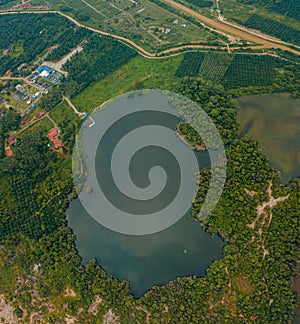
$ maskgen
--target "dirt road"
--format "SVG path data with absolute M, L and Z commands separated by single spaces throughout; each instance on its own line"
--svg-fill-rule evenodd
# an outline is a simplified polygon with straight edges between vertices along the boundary
M 264 48 L 268 49 L 272 48 L 284 50 L 289 51 L 300 56 L 300 52 L 296 50 L 282 44 L 279 44 L 274 41 L 269 40 L 265 39 L 263 35 L 256 34 L 256 36 L 248 31 L 246 31 L 236 28 L 232 25 L 226 24 L 218 20 L 212 19 L 202 15 L 191 9 L 183 5 L 172 0 L 161 0 L 182 11 L 215 28 L 219 30 L 239 37 L 242 39 L 255 43 L 263 45 Z
M 216 49 L 219 47 L 204 45 L 186 45 L 168 49 L 158 53 L 150 53 L 142 47 L 131 40 L 122 36 L 105 32 L 85 25 L 79 22 L 70 16 L 59 11 L 44 10 L 42 11 L 12 11 L 9 10 L 0 12 L 0 15 L 11 14 L 17 14 L 24 13 L 22 14 L 31 13 L 38 14 L 53 13 L 61 15 L 69 20 L 79 27 L 83 27 L 96 33 L 103 35 L 112 37 L 137 50 L 140 54 L 146 58 L 157 59 L 162 59 L 174 55 L 170 53 L 190 49 Z M 281 44 L 278 44 L 251 34 L 247 32 L 221 22 L 204 16 L 172 0 L 162 0 L 183 11 L 217 29 L 224 32 L 235 35 L 250 42 L 260 44 L 257 46 L 248 46 L 247 49 L 267 49 L 276 48 L 289 51 L 300 56 L 300 52 Z M 171 54 L 167 56 L 163 56 L 161 55 Z M 234 47 L 230 48 L 234 50 Z

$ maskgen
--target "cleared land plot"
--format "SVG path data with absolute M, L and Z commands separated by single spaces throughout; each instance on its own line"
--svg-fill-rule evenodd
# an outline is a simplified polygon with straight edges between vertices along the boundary
M 73 17 L 81 23 L 94 28 L 100 29 L 104 31 L 117 34 L 128 38 L 149 50 L 155 49 L 160 50 L 166 49 L 177 45 L 190 43 L 195 44 L 206 44 L 214 42 L 213 45 L 220 44 L 224 44 L 219 36 L 215 35 L 201 27 L 194 24 L 180 17 L 180 13 L 174 13 L 148 0 L 143 1 L 137 0 L 136 2 L 127 0 L 123 1 L 71 0 L 65 0 L 61 1 L 55 0 L 48 0 L 54 6 L 50 9 L 57 9 Z M 39 0 L 31 0 L 37 4 Z M 177 18 L 178 24 L 173 23 Z
M 100 12 L 107 17 L 111 17 L 119 13 L 120 11 L 120 10 L 110 4 L 110 2 L 108 2 L 101 0 L 80 0 L 88 4 L 96 10 Z

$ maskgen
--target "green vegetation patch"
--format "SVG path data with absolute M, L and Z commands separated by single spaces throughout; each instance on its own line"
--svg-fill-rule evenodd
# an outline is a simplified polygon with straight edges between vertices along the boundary
M 178 66 L 183 57 L 179 56 L 162 59 L 147 59 L 141 56 L 139 56 L 134 58 L 126 64 L 104 78 L 90 86 L 84 90 L 72 100 L 75 106 L 81 111 L 91 111 L 104 102 L 116 96 L 138 88 L 159 89 L 170 89 L 174 91 L 180 87 L 180 79 L 174 76 Z
M 95 34 L 90 37 L 88 42 L 84 46 L 84 51 L 75 54 L 72 60 L 67 62 L 64 66 L 64 69 L 69 73 L 67 78 L 64 83 L 64 90 L 68 96 L 74 96 L 80 92 L 92 83 L 101 79 L 121 66 L 126 63 L 137 54 L 134 50 L 110 37 L 105 37 Z
M 272 11 L 276 12 L 288 17 L 293 18 L 300 22 L 300 3 L 299 1 L 291 0 L 283 0 L 280 2 L 275 2 L 275 3 L 271 8 Z
M 251 55 L 237 54 L 232 61 L 226 72 L 224 76 L 223 83 L 226 88 L 236 88 L 250 86 L 262 86 L 271 85 L 275 79 L 276 75 L 275 67 L 278 67 L 282 65 L 281 60 L 268 55 Z
M 211 52 L 213 53 L 207 53 L 203 62 L 202 62 L 199 74 L 202 78 L 213 81 L 213 82 L 220 83 L 224 76 L 230 64 L 234 57 L 235 56 L 231 54 L 217 53 Z
M 184 53 L 184 57 L 176 72 L 176 75 L 180 77 L 189 76 L 198 76 L 201 65 L 205 57 L 206 53 L 202 52 L 189 52 L 185 54 Z
M 254 14 L 245 22 L 245 26 L 257 29 L 264 33 L 274 36 L 284 41 L 293 43 L 300 44 L 300 30 L 295 29 L 280 22 L 268 18 L 264 18 L 256 14 Z
M 46 57 L 45 59 L 48 60 L 58 60 L 69 53 L 69 52 L 89 37 L 92 33 L 92 32 L 87 29 L 83 28 L 75 28 L 73 29 L 67 30 L 66 32 L 62 34 L 58 40 L 58 44 L 56 48 L 51 51 Z
M 196 6 L 201 7 L 212 7 L 213 2 L 209 0 L 185 0 L 188 2 Z
M 0 15 L 0 30 L 6 31 L 1 34 L 0 43 L 0 50 L 1 54 L 0 59 L 0 75 L 4 74 L 8 69 L 13 70 L 22 63 L 30 63 L 39 55 L 52 46 L 57 44 L 61 35 L 71 28 L 72 24 L 66 19 L 55 14 L 45 14 L 41 15 L 33 14 L 22 14 L 18 15 Z

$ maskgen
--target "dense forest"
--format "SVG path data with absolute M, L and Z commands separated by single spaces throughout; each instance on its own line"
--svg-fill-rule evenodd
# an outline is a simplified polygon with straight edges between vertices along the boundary
M 282 61 L 278 59 L 268 55 L 263 56 L 247 55 L 235 55 L 224 76 L 224 84 L 226 88 L 236 88 L 248 86 L 263 86 L 270 85 L 273 83 L 276 76 L 276 72 L 275 68 L 280 68 L 282 65 Z
M 189 52 L 185 54 L 183 59 L 180 64 L 176 72 L 176 76 L 181 77 L 187 76 L 194 77 L 198 76 L 199 75 L 199 71 L 203 61 L 205 59 L 206 53 L 202 52 Z
M 200 79 L 184 78 L 180 89 L 180 93 L 197 103 L 205 110 L 217 127 L 225 144 L 231 143 L 238 135 L 238 125 L 236 120 L 238 104 L 229 93 L 225 91 L 224 87 Z M 198 145 L 201 143 L 196 133 L 189 128 L 191 127 L 181 123 L 180 128 L 182 135 L 188 138 L 192 137 Z
M 273 6 L 277 1 L 275 0 L 241 0 L 241 3 L 247 4 L 255 6 L 269 8 Z
M 299 1 L 291 0 L 242 0 L 239 2 L 257 7 L 261 7 L 283 15 L 297 20 L 300 21 L 300 3 Z

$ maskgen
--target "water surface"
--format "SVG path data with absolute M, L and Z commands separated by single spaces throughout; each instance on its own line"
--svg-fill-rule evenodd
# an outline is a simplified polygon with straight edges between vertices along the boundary
M 71 202 L 67 215 L 69 225 L 76 234 L 76 245 L 79 252 L 83 259 L 83 264 L 87 264 L 91 259 L 96 258 L 101 266 L 107 271 L 108 275 L 112 275 L 120 280 L 127 279 L 130 283 L 130 291 L 137 297 L 141 296 L 154 285 L 160 285 L 165 284 L 170 280 L 180 276 L 196 275 L 200 276 L 204 275 L 206 269 L 212 260 L 221 258 L 224 242 L 217 236 L 212 237 L 200 228 L 199 223 L 187 217 L 185 217 L 169 228 L 161 232 L 144 236 L 132 236 L 114 232 L 102 226 L 89 216 L 81 205 L 79 200 L 75 200 Z
M 195 180 L 195 171 L 209 166 L 210 160 L 208 152 L 200 153 L 193 153 L 176 135 L 174 130 L 180 119 L 171 115 L 148 112 L 146 116 L 137 115 L 128 115 L 124 118 L 122 123 L 115 123 L 101 139 L 94 162 L 91 158 L 88 163 L 95 166 L 97 179 L 87 179 L 86 183 L 94 189 L 99 182 L 109 194 L 109 198 L 118 208 L 127 210 L 133 208 L 137 215 L 150 214 L 157 209 L 162 210 L 162 217 L 168 216 L 164 205 L 179 197 L 179 211 L 188 196 L 190 206 L 197 187 Z M 85 264 L 95 257 L 101 266 L 111 275 L 121 280 L 126 279 L 130 282 L 130 291 L 138 298 L 154 285 L 162 285 L 179 276 L 204 275 L 207 268 L 213 260 L 221 258 L 224 243 L 217 235 L 213 237 L 201 229 L 199 223 L 194 221 L 189 215 L 190 211 L 172 226 L 154 234 L 142 235 L 126 235 L 111 230 L 103 226 L 86 212 L 79 200 L 73 200 L 67 211 L 67 218 L 70 226 L 76 234 L 76 245 Z M 161 135 L 158 128 L 151 136 L 151 141 L 155 139 L 158 143 L 162 142 L 168 148 L 172 147 L 177 159 L 181 161 L 179 167 L 173 156 L 153 146 L 134 155 L 129 166 L 130 179 L 140 188 L 148 187 L 150 183 L 148 171 L 154 166 L 159 166 L 165 170 L 167 175 L 167 182 L 163 192 L 158 199 L 152 199 L 151 204 L 140 206 L 120 195 L 110 174 L 110 158 L 118 140 L 130 131 L 150 121 L 154 125 L 160 125 L 170 130 L 170 136 Z M 159 93 L 151 92 L 148 96 L 135 98 L 139 104 L 150 108 L 155 102 L 163 109 L 168 110 L 169 103 L 166 99 L 162 100 Z M 95 191 L 87 193 L 84 189 L 83 201 L 94 205 L 97 215 L 109 217 L 113 213 L 96 199 Z M 129 146 L 120 146 L 119 152 L 124 153 L 115 160 L 117 164 L 115 175 L 124 182 L 127 169 L 123 160 Z M 117 114 L 119 108 L 123 112 L 131 108 L 134 103 L 132 98 L 128 97 L 116 102 L 106 109 L 112 109 Z M 182 170 L 188 170 L 190 182 L 184 186 L 182 195 L 177 194 L 178 187 L 182 187 L 182 182 L 178 181 L 182 176 Z M 93 141 L 97 142 L 95 127 L 87 130 L 92 138 L 86 138 L 90 148 Z M 135 135 L 128 143 L 136 147 L 141 136 Z M 97 125 L 107 120 L 103 114 L 94 117 Z M 195 158 L 195 165 L 186 156 L 187 149 Z M 160 179 L 152 176 L 153 183 Z M 129 191 L 130 198 L 133 192 Z
M 300 175 L 300 100 L 294 99 L 287 95 L 264 95 L 260 96 L 247 96 L 239 99 L 240 109 L 238 115 L 238 120 L 240 124 L 240 135 L 249 135 L 258 140 L 262 147 L 263 152 L 269 157 L 270 165 L 281 172 L 284 180 L 288 181 Z

